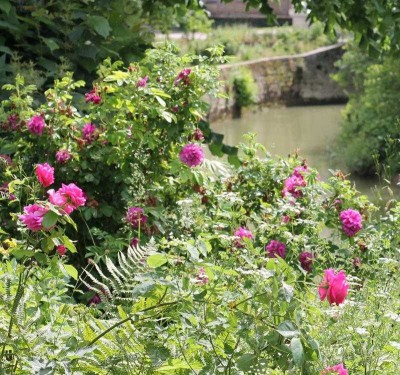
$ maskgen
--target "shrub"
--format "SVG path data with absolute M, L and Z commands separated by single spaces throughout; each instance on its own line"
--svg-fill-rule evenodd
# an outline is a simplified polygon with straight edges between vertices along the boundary
M 340 72 L 335 78 L 346 87 L 350 95 L 350 99 L 344 112 L 343 126 L 339 144 L 340 153 L 349 169 L 359 174 L 367 174 L 371 175 L 379 171 L 379 165 L 384 165 L 387 173 L 391 175 L 399 171 L 398 140 L 400 136 L 399 123 L 400 110 L 398 104 L 397 95 L 400 85 L 400 71 L 395 59 L 388 57 L 381 61 L 372 60 L 356 49 L 350 47 L 339 64 Z
M 207 112 L 208 105 L 201 99 L 207 94 L 216 94 L 218 85 L 218 70 L 211 65 L 218 55 L 203 59 L 201 64 L 191 69 L 185 69 L 192 60 L 189 56 L 177 57 L 172 45 L 162 49 L 149 51 L 141 62 L 120 71 L 121 63 L 108 60 L 98 69 L 100 77 L 92 91 L 86 94 L 86 108 L 79 112 L 74 105 L 75 99 L 72 94 L 75 89 L 84 86 L 84 81 L 74 81 L 71 73 L 55 83 L 54 87 L 46 91 L 46 103 L 39 106 L 33 101 L 34 86 L 24 86 L 23 78 L 18 76 L 15 85 L 7 85 L 3 88 L 11 93 L 10 99 L 3 102 L 0 111 L 1 133 L 0 154 L 11 156 L 14 162 L 8 166 L 1 178 L 3 183 L 9 182 L 9 170 L 19 173 L 12 167 L 19 166 L 26 171 L 31 170 L 34 164 L 46 162 L 55 168 L 55 181 L 52 186 L 58 187 L 63 180 L 74 181 L 87 194 L 87 205 L 82 211 L 82 218 L 76 218 L 80 225 L 88 220 L 90 229 L 95 234 L 105 239 L 106 233 L 114 233 L 122 229 L 124 212 L 127 207 L 140 205 L 152 198 L 148 188 L 157 184 L 170 172 L 172 161 L 176 159 L 182 144 L 194 138 L 200 120 Z M 82 229 L 80 246 L 94 246 L 90 232 Z M 8 221 L 7 208 L 3 208 L 3 220 Z M 23 191 L 18 198 L 25 202 Z M 150 215 L 150 224 L 157 216 Z M 114 244 L 113 249 L 121 249 L 120 245 Z M 153 229 L 149 226 L 146 230 L 151 234 Z M 78 98 L 82 106 L 83 98 Z

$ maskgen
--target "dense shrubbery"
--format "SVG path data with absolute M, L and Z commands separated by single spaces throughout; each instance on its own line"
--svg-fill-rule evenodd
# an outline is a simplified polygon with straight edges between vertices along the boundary
M 343 128 L 340 141 L 340 154 L 351 171 L 361 174 L 371 174 L 384 172 L 390 176 L 399 171 L 400 160 L 398 155 L 400 132 L 399 123 L 400 113 L 398 95 L 400 84 L 400 69 L 395 58 L 386 57 L 382 60 L 371 59 L 354 46 L 350 46 L 339 64 L 340 71 L 336 76 L 337 81 L 349 92 L 350 100 L 344 112 Z M 380 169 L 384 166 L 385 170 Z
M 218 91 L 217 72 L 209 63 L 219 59 L 218 50 L 190 70 L 191 57 L 178 57 L 167 45 L 163 50 L 149 50 L 144 60 L 121 71 L 120 64 L 107 61 L 99 70 L 100 78 L 85 96 L 87 104 L 84 111 L 75 110 L 71 91 L 81 84 L 68 75 L 46 92 L 47 103 L 35 107 L 31 97 L 34 87 L 25 86 L 22 78 L 4 88 L 12 95 L 1 106 L 1 198 L 0 355 L 1 372 L 13 374 L 51 373 L 62 374 L 286 374 L 378 374 L 396 375 L 399 343 L 397 286 L 400 207 L 396 205 L 382 217 L 366 197 L 359 195 L 339 171 L 326 182 L 319 180 L 318 173 L 296 156 L 275 160 L 249 135 L 233 165 L 205 159 L 201 144 L 209 129 L 198 127 L 206 108 L 202 95 Z
M 108 232 L 113 234 L 123 228 L 122 218 L 128 205 L 142 205 L 152 201 L 154 207 L 149 213 L 150 223 L 145 232 L 150 236 L 161 225 L 159 218 L 163 201 L 159 202 L 154 188 L 169 174 L 181 168 L 176 155 L 184 141 L 201 142 L 204 137 L 198 127 L 200 119 L 206 114 L 207 105 L 202 99 L 205 94 L 216 94 L 218 71 L 207 63 L 219 59 L 218 55 L 203 60 L 202 64 L 191 69 L 183 69 L 192 61 L 190 56 L 177 58 L 171 46 L 166 46 L 164 50 L 150 50 L 140 64 L 131 64 L 128 69 L 118 70 L 122 64 L 107 61 L 99 69 L 100 78 L 91 92 L 86 94 L 86 109 L 81 112 L 74 107 L 72 92 L 85 83 L 75 82 L 70 74 L 66 76 L 45 93 L 46 103 L 37 107 L 32 104 L 33 86 L 24 86 L 22 77 L 17 77 L 16 85 L 8 85 L 4 88 L 12 93 L 10 99 L 3 102 L 0 111 L 1 133 L 0 154 L 12 156 L 14 167 L 21 166 L 28 171 L 34 164 L 47 162 L 56 167 L 54 187 L 67 179 L 74 182 L 85 191 L 87 198 L 86 208 L 82 211 L 83 217 L 77 219 L 80 226 L 87 220 L 92 234 L 84 226 L 80 231 L 80 245 L 84 248 L 90 247 L 92 256 L 102 257 L 92 240 L 106 240 Z M 114 243 L 109 251 L 120 250 L 123 243 Z M 18 198 L 27 204 L 25 192 L 21 191 Z M 9 183 L 10 176 L 2 175 L 2 183 Z M 18 169 L 13 172 L 22 179 Z M 164 196 L 166 201 L 175 197 Z M 3 214 L 8 208 L 2 207 Z

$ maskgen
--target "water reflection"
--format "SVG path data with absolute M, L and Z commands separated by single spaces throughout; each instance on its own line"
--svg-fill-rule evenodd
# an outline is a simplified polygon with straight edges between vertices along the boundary
M 211 126 L 214 131 L 224 134 L 224 144 L 235 145 L 243 141 L 242 135 L 249 132 L 257 133 L 257 141 L 263 144 L 272 155 L 285 156 L 298 150 L 300 156 L 306 159 L 309 165 L 317 169 L 324 180 L 331 175 L 328 169 L 341 169 L 345 171 L 345 167 L 341 162 L 339 157 L 334 155 L 334 143 L 340 131 L 342 105 L 330 105 L 328 106 L 317 106 L 266 108 L 246 113 L 239 119 L 226 119 L 213 123 Z M 376 186 L 379 190 L 382 186 L 377 179 L 367 179 L 351 176 L 358 190 L 372 197 L 376 195 L 371 189 Z

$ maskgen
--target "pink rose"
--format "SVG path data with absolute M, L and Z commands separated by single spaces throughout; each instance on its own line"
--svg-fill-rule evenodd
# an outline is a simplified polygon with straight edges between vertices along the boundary
M 184 85 L 189 85 L 190 83 L 189 74 L 190 76 L 191 70 L 190 68 L 185 68 L 187 69 L 182 70 L 177 76 L 174 81 L 174 84 L 177 85 L 181 83 Z
M 91 142 L 97 138 L 97 135 L 95 134 L 96 130 L 96 126 L 95 125 L 91 123 L 86 123 L 88 124 L 85 124 L 82 130 L 82 136 L 86 141 L 90 143 Z
M 192 168 L 201 164 L 204 158 L 204 153 L 200 145 L 194 144 L 186 144 L 182 149 L 179 155 L 181 161 L 188 166 Z
M 56 206 L 61 208 L 63 212 L 69 215 L 77 208 L 84 205 L 86 201 L 83 191 L 79 187 L 72 183 L 68 185 L 62 184 L 62 187 L 58 191 L 54 191 L 54 189 L 49 190 L 48 193 L 50 202 Z
M 85 98 L 86 102 L 91 102 L 96 105 L 100 104 L 101 102 L 101 98 L 98 94 L 97 92 L 97 88 L 92 89 L 94 90 L 89 91 L 91 92 L 85 94 Z
M 36 173 L 38 180 L 43 187 L 47 187 L 54 183 L 54 168 L 49 165 L 48 163 L 43 163 L 45 164 L 38 164 L 36 167 Z
M 67 162 L 71 157 L 71 155 L 68 150 L 64 149 L 63 149 L 56 152 L 56 161 L 61 164 L 63 164 Z
M 340 219 L 342 223 L 342 228 L 346 235 L 350 237 L 352 237 L 358 232 L 362 229 L 362 218 L 361 214 L 357 211 L 352 209 L 348 209 L 343 211 L 342 211 L 340 215 Z
M 348 375 L 348 370 L 344 368 L 344 366 L 342 363 L 334 366 L 329 366 L 322 371 L 321 374 L 322 375 L 334 374 L 339 375 Z
M 28 129 L 32 134 L 37 135 L 42 135 L 45 125 L 44 118 L 39 115 L 35 115 L 28 121 L 27 125 Z
M 301 266 L 305 271 L 310 272 L 312 267 L 313 260 L 313 256 L 312 253 L 308 252 L 302 252 L 299 257 L 299 259 Z
M 126 221 L 131 224 L 134 228 L 139 228 L 139 226 L 143 226 L 142 227 L 146 224 L 147 220 L 148 219 L 146 215 L 144 215 L 144 210 L 140 207 L 130 207 L 127 212 L 126 217 Z
M 204 285 L 208 283 L 209 282 L 209 278 L 206 273 L 205 269 L 202 267 L 201 267 L 198 272 L 196 280 L 197 280 L 197 285 Z
M 37 204 L 33 204 L 25 207 L 24 208 L 24 214 L 19 216 L 19 218 L 30 230 L 35 231 L 39 231 L 43 229 L 42 224 L 43 220 L 43 216 L 47 213 L 48 209 Z
M 286 248 L 285 244 L 279 241 L 273 240 L 271 240 L 268 245 L 267 244 L 265 248 L 268 253 L 269 258 L 275 258 L 278 256 L 284 259 L 286 255 Z
M 321 301 L 323 301 L 326 297 L 330 305 L 334 304 L 338 305 L 343 303 L 348 293 L 349 286 L 347 282 L 346 275 L 344 271 L 340 271 L 336 274 L 334 269 L 326 269 L 325 272 L 324 277 L 322 282 L 319 286 L 318 290 Z
M 147 85 L 147 84 L 149 77 L 147 76 L 144 77 L 138 80 L 137 85 L 137 87 L 146 87 Z

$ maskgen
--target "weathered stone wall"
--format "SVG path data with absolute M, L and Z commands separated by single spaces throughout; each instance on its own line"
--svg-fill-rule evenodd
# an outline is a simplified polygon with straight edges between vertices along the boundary
M 235 103 L 231 77 L 234 75 L 235 71 L 245 68 L 251 71 L 258 89 L 255 100 L 256 104 L 280 104 L 292 106 L 297 105 L 325 104 L 342 103 L 348 99 L 342 89 L 332 80 L 331 75 L 338 70 L 334 65 L 343 55 L 343 44 L 325 47 L 306 53 L 290 56 L 266 58 L 221 66 L 221 80 L 225 81 L 224 91 L 228 95 L 228 99 L 219 98 L 212 100 L 209 116 L 211 120 L 234 113 Z

